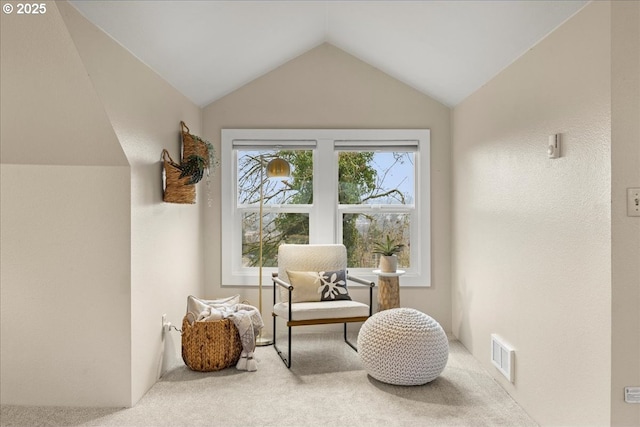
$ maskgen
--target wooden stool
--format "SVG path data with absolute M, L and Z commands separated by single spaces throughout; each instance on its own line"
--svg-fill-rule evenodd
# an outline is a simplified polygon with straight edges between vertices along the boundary
M 391 273 L 381 272 L 381 270 L 374 270 L 373 273 L 378 275 L 378 285 L 379 285 L 377 297 L 378 305 L 378 311 L 401 307 L 400 306 L 399 283 L 399 276 L 405 274 L 405 271 L 401 270 Z

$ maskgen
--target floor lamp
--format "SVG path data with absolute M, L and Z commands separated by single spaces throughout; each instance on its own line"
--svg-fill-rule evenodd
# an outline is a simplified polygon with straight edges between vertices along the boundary
M 263 215 L 264 195 L 263 191 L 264 171 L 264 160 L 263 155 L 260 155 L 260 198 L 259 221 L 259 311 L 262 316 L 262 302 L 263 260 Z M 267 179 L 278 178 L 286 178 L 290 176 L 290 164 L 285 160 L 277 157 L 269 161 L 266 167 L 266 171 Z M 261 330 L 256 340 L 256 346 L 265 346 L 273 344 L 273 340 L 263 336 Z

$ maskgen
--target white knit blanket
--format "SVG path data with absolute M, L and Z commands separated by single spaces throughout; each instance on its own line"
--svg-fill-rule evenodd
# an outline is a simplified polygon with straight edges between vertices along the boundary
M 241 370 L 253 371 L 257 370 L 257 365 L 254 358 L 255 344 L 255 338 L 259 333 L 264 325 L 261 315 L 257 308 L 250 305 L 239 303 L 237 296 L 221 300 L 203 300 L 189 295 L 187 305 L 187 312 L 190 312 L 197 321 L 216 321 L 228 318 L 232 320 L 238 330 L 241 339 L 243 350 L 239 361 L 236 367 Z

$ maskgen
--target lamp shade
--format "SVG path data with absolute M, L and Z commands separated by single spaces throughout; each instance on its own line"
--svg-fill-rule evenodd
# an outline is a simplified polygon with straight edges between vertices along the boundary
M 289 163 L 285 160 L 280 158 L 276 158 L 267 163 L 266 170 L 267 178 L 275 178 L 290 177 L 290 167 Z

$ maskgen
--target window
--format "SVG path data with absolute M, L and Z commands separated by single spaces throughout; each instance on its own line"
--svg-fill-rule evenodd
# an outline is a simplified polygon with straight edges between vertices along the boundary
M 242 255 L 241 268 L 258 266 L 260 245 L 259 235 L 261 190 L 263 203 L 262 230 L 263 267 L 277 267 L 277 246 L 281 243 L 309 243 L 309 221 L 310 211 L 313 204 L 313 152 L 310 146 L 273 148 L 259 145 L 255 142 L 242 143 L 238 142 L 235 146 L 237 163 L 236 168 L 237 193 L 236 212 L 241 222 L 240 234 L 242 241 Z M 269 161 L 278 157 L 284 159 L 292 166 L 292 178 L 284 180 L 268 180 L 264 175 L 264 170 Z
M 280 243 L 343 243 L 347 248 L 350 272 L 365 277 L 375 277 L 371 271 L 377 267 L 377 258 L 372 252 L 373 242 L 387 235 L 407 245 L 399 257 L 399 266 L 407 272 L 401 281 L 404 286 L 430 286 L 429 130 L 231 130 L 222 130 L 222 242 L 222 270 L 223 285 L 257 285 L 260 243 L 260 201 L 262 193 L 262 221 L 263 283 L 269 283 L 268 278 L 277 267 L 277 248 Z M 287 160 L 291 166 L 291 176 L 283 181 L 265 179 L 265 165 L 276 156 Z

